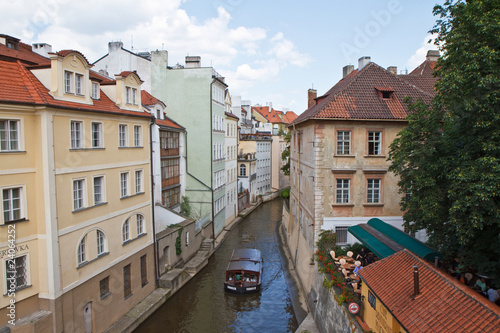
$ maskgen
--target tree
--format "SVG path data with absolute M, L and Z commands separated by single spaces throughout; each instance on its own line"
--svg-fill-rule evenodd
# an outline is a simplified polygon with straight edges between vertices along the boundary
M 290 131 L 288 131 L 285 136 L 285 141 L 287 144 L 281 155 L 282 160 L 285 161 L 281 169 L 284 173 L 284 174 L 289 176 L 290 174 L 290 158 L 289 160 L 290 154 L 290 140 L 291 136 L 290 135 Z
M 500 77 L 500 2 L 496 0 L 470 0 L 466 1 L 448 0 L 441 6 L 434 6 L 434 14 L 439 17 L 434 28 L 429 32 L 438 34 L 436 42 L 443 56 L 438 60 L 436 74 L 439 78 L 436 87 L 436 95 L 431 106 L 427 106 L 417 101 L 411 104 L 412 115 L 408 117 L 408 125 L 391 145 L 389 157 L 392 162 L 390 170 L 399 175 L 401 192 L 411 190 L 411 194 L 402 200 L 405 222 L 408 227 L 427 230 L 430 235 L 430 242 L 447 257 L 461 257 L 465 264 L 493 277 L 500 284 Z

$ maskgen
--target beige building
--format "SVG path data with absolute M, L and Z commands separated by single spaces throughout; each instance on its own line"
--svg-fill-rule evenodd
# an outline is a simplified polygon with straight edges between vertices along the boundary
M 0 278 L 4 291 L 0 304 L 0 327 L 7 325 L 15 332 L 102 332 L 155 289 L 150 174 L 150 129 L 151 117 L 141 106 L 141 79 L 133 72 L 122 72 L 113 81 L 90 70 L 91 65 L 80 52 L 68 50 L 50 54 L 50 59 L 38 56 L 29 46 L 10 36 L 0 35 L 0 131 L 1 145 L 0 182 L 2 201 L 0 244 L 2 256 L 2 273 Z M 15 327 L 7 322 L 15 318 Z
M 349 226 L 364 223 L 374 216 L 401 229 L 403 223 L 398 182 L 398 178 L 388 170 L 390 163 L 387 159 L 391 142 L 406 125 L 406 117 L 409 111 L 403 98 L 408 97 L 429 103 L 433 96 L 432 89 L 435 79 L 432 74 L 436 59 L 431 57 L 408 76 L 397 75 L 394 67 L 385 69 L 370 61 L 370 57 L 362 57 L 356 70 L 351 66 L 344 67 L 344 77 L 323 96 L 317 97 L 310 92 L 309 108 L 294 121 L 291 126 L 290 209 L 290 219 L 283 224 L 287 230 L 291 253 L 295 253 L 294 262 L 299 266 L 298 271 L 304 281 L 310 281 L 310 259 L 313 255 L 317 238 L 322 230 L 335 230 L 338 244 L 343 245 L 355 242 L 347 230 Z

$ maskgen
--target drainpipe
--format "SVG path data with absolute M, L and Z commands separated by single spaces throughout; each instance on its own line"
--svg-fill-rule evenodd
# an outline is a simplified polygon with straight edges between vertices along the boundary
M 153 232 L 154 248 L 153 246 L 154 252 L 154 258 L 155 280 L 155 286 L 158 287 L 159 285 L 159 276 L 158 265 L 159 267 L 158 258 L 158 246 L 156 233 L 155 222 L 155 199 L 154 190 L 155 184 L 154 180 L 153 157 L 153 147 L 152 132 L 155 125 L 155 117 L 151 118 L 150 129 L 150 173 L 152 189 L 151 188 L 152 197 L 151 195 L 152 207 L 151 206 L 152 214 L 152 226 Z
M 294 267 L 296 267 L 296 263 L 297 261 L 299 244 L 300 236 L 301 225 L 300 222 L 300 192 L 301 194 L 300 187 L 301 182 L 300 171 L 301 166 L 300 163 L 300 153 L 301 155 L 300 146 L 297 148 L 298 154 L 298 169 L 297 167 L 298 175 L 298 204 L 297 204 L 299 209 L 298 210 L 299 217 L 298 218 L 298 223 L 297 238 L 295 255 L 294 262 Z M 296 125 L 293 125 L 294 131 L 296 131 L 295 126 Z M 300 142 L 299 141 L 299 146 L 300 144 Z
M 210 141 L 210 148 L 212 159 L 211 157 L 210 164 L 210 168 L 211 172 L 210 176 L 211 192 L 211 200 L 212 222 L 212 232 L 214 240 L 214 248 L 215 246 L 215 237 L 216 239 L 215 230 L 215 223 L 214 202 L 213 179 L 213 160 L 214 156 L 212 156 L 213 152 L 213 96 L 213 88 L 212 90 L 213 85 L 216 81 L 217 80 L 213 79 L 210 85 Z

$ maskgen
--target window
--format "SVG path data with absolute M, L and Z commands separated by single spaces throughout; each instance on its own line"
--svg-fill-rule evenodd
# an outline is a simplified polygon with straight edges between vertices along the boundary
M 127 219 L 124 223 L 122 227 L 122 239 L 123 243 L 124 243 L 129 240 L 130 240 L 130 232 L 129 219 Z
M 0 120 L 0 151 L 14 151 L 19 150 L 19 120 Z
M 162 192 L 162 204 L 167 207 L 170 208 L 180 203 L 180 189 L 181 188 L 177 187 L 172 189 L 166 190 Z
M 126 87 L 126 103 L 135 105 L 137 104 L 136 97 L 137 93 L 137 89 L 136 88 Z
M 125 172 L 120 174 L 120 179 L 121 197 L 125 197 L 128 196 L 128 187 L 129 173 L 127 172 Z
M 240 176 L 245 177 L 246 177 L 246 166 L 245 164 L 241 164 L 240 167 Z
M 83 75 L 79 74 L 75 74 L 75 90 L 76 94 L 81 95 L 83 94 Z
M 6 281 L 11 281 L 7 279 L 15 273 L 15 290 L 22 289 L 29 286 L 29 267 L 27 255 L 23 255 L 12 259 L 12 260 L 5 260 L 6 268 Z
M 185 239 L 186 246 L 189 246 L 189 231 L 186 231 L 186 241 Z
M 337 154 L 340 155 L 349 155 L 350 153 L 350 136 L 351 132 L 349 131 L 338 131 L 337 134 Z
M 100 99 L 100 87 L 98 83 L 94 82 L 92 82 L 92 88 L 91 95 L 92 99 Z
M 336 240 L 337 244 L 345 244 L 347 243 L 347 239 L 348 227 L 346 226 L 336 226 L 335 229 L 336 236 Z
M 367 203 L 379 203 L 380 201 L 380 179 L 368 179 L 367 182 Z
M 119 127 L 119 147 L 126 147 L 127 145 L 127 125 L 120 124 Z
M 143 255 L 140 259 L 141 278 L 141 286 L 143 287 L 148 284 L 147 275 L 147 255 Z
M 369 131 L 368 134 L 368 155 L 380 155 L 381 153 L 381 132 L 377 131 Z
M 2 190 L 3 212 L 3 219 L 4 223 L 11 222 L 19 221 L 24 219 L 25 217 L 23 213 L 22 201 L 23 197 L 23 187 L 16 187 L 14 188 L 7 188 Z
M 131 87 L 126 87 L 126 103 L 129 104 L 130 104 L 131 98 Z
M 336 203 L 342 203 L 346 204 L 349 203 L 349 187 L 350 179 L 337 179 L 336 192 Z
M 101 280 L 100 281 L 100 298 L 102 299 L 109 295 L 110 294 L 109 287 L 109 276 L 108 276 Z
M 73 210 L 76 210 L 84 208 L 84 181 L 83 179 L 73 180 Z
M 98 256 L 99 256 L 105 253 L 106 251 L 105 236 L 103 232 L 99 230 L 97 230 L 97 252 Z
M 137 105 L 136 97 L 137 95 L 137 90 L 136 88 L 132 88 L 132 104 Z
M 96 205 L 104 202 L 104 177 L 102 176 L 98 176 L 93 178 L 94 198 L 94 205 Z
M 64 75 L 65 93 L 72 93 L 72 87 L 73 73 L 65 70 Z
M 102 124 L 93 122 L 92 125 L 92 148 L 98 148 L 102 147 Z
M 124 298 L 127 298 L 132 295 L 131 282 L 131 264 L 127 264 L 123 269 L 124 289 Z
M 179 169 L 179 160 L 177 159 L 167 159 L 161 161 L 161 174 L 162 180 L 166 180 L 170 179 L 170 181 L 166 182 L 167 183 L 162 186 L 169 186 L 179 182 L 178 178 L 180 174 Z
M 371 306 L 375 309 L 376 309 L 376 299 L 372 292 L 370 290 L 368 293 L 368 301 Z
M 134 146 L 136 147 L 140 147 L 142 143 L 141 140 L 141 126 L 137 125 L 135 125 L 134 128 Z
M 73 149 L 77 149 L 82 148 L 82 122 L 78 121 L 71 121 L 71 148 Z
M 137 234 L 140 235 L 145 234 L 144 222 L 144 218 L 143 215 L 139 214 L 136 215 L 137 221 Z
M 78 245 L 77 256 L 78 265 L 80 265 L 86 262 L 86 236 L 84 236 Z
M 142 185 L 142 178 L 143 171 L 141 170 L 136 170 L 135 173 L 135 193 L 141 193 L 143 192 Z

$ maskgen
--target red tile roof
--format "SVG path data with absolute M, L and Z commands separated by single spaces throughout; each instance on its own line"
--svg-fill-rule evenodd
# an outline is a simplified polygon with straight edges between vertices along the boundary
M 359 273 L 362 280 L 392 314 L 407 332 L 500 332 L 500 308 L 492 303 L 486 298 L 446 274 L 436 269 L 431 265 L 411 252 L 405 249 L 363 268 Z M 412 297 L 414 291 L 413 270 L 414 265 L 418 265 L 420 293 L 416 298 Z
M 19 41 L 17 50 L 12 49 L 7 47 L 6 45 L 0 44 L 0 60 L 12 61 L 16 61 L 18 60 L 26 64 L 31 65 L 39 65 L 43 64 L 47 65 L 51 63 L 50 59 L 40 55 L 32 51 L 32 46 L 25 44 Z
M 143 105 L 149 106 L 161 103 L 164 105 L 166 104 L 162 102 L 162 101 L 153 96 L 148 92 L 144 90 L 141 90 L 141 100 Z
M 401 76 L 396 75 L 371 62 L 360 70 L 355 70 L 341 80 L 324 95 L 316 98 L 316 104 L 297 117 L 294 123 L 298 123 L 310 119 L 335 119 L 404 120 L 409 111 L 404 101 L 404 97 L 410 97 L 415 100 L 420 99 L 429 104 L 435 92 L 426 91 L 418 86 L 407 81 Z M 391 88 L 393 92 L 390 99 L 382 99 L 376 88 L 383 89 Z M 423 77 L 427 78 L 430 72 L 426 71 Z
M 167 117 L 164 119 L 155 119 L 155 123 L 160 126 L 168 127 L 173 128 L 185 130 L 186 129 L 169 118 Z
M 286 115 L 287 114 L 282 111 L 276 110 L 271 107 L 271 111 L 269 111 L 269 106 L 264 107 L 262 106 L 256 106 L 251 108 L 253 109 L 251 110 L 255 111 L 265 118 L 271 123 L 286 123 L 288 124 L 292 122 L 287 121 Z M 287 113 L 291 112 L 290 119 L 294 114 L 295 116 L 295 120 L 296 116 L 292 111 L 288 111 Z
M 292 111 L 287 111 L 284 115 L 284 119 L 287 124 L 290 124 L 299 116 Z
M 225 112 L 225 115 L 229 117 L 236 118 L 234 119 L 239 120 L 239 118 L 231 112 Z
M 425 60 L 421 65 L 416 68 L 410 73 L 407 75 L 402 76 L 405 80 L 416 86 L 429 93 L 434 93 L 434 88 L 436 81 L 439 79 L 433 75 L 436 65 L 436 61 Z
M 68 55 L 72 53 L 77 53 L 82 57 L 84 58 L 87 63 L 87 64 L 91 65 L 90 64 L 86 57 L 80 52 L 75 50 L 70 50 L 70 49 L 68 50 L 62 50 L 57 52 L 56 54 L 62 57 L 66 57 Z
M 49 106 L 76 110 L 98 112 L 145 117 L 152 117 L 148 112 L 138 112 L 123 110 L 117 107 L 114 102 L 107 97 L 105 93 L 101 91 L 100 100 L 94 100 L 92 105 L 83 104 L 74 102 L 56 100 L 49 94 L 49 90 L 19 61 L 17 62 L 0 61 L 0 102 L 5 103 L 15 103 L 32 105 Z

